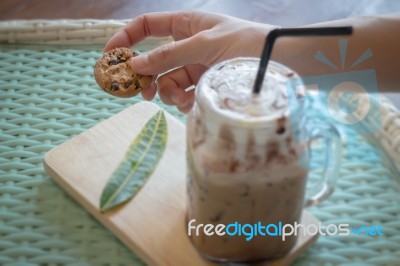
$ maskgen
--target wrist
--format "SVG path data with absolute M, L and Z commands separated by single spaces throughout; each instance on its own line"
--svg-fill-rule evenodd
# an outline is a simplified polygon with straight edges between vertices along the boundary
M 251 52 L 250 56 L 256 57 L 260 57 L 262 53 L 265 44 L 266 38 L 271 31 L 277 28 L 281 28 L 279 26 L 264 24 L 255 23 L 255 26 L 252 27 L 253 31 L 252 36 L 252 38 L 249 38 L 249 44 L 248 42 L 249 47 L 254 47 L 254 48 Z

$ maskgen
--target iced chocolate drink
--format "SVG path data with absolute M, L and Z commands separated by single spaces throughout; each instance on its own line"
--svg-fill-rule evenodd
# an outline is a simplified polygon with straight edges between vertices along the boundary
M 208 224 L 256 224 L 260 222 L 264 224 L 293 224 L 300 221 L 303 204 L 306 177 L 308 170 L 299 166 L 299 156 L 305 146 L 292 138 L 292 133 L 301 134 L 301 125 L 289 121 L 288 97 L 286 82 L 289 78 L 296 77 L 295 73 L 287 68 L 271 61 L 260 94 L 256 95 L 251 94 L 259 60 L 250 58 L 238 58 L 218 64 L 206 72 L 202 77 L 196 89 L 196 103 L 188 118 L 187 134 L 188 138 L 187 154 L 188 166 L 187 188 L 188 192 L 188 208 L 187 221 L 195 220 L 191 225 Z M 287 237 L 284 242 L 281 237 L 255 235 L 248 241 L 244 235 L 206 235 L 201 227 L 197 236 L 193 229 L 190 239 L 197 250 L 204 256 L 212 259 L 224 261 L 254 261 L 274 258 L 286 254 L 296 242 L 295 236 Z M 302 92 L 297 92 L 296 96 L 301 97 Z

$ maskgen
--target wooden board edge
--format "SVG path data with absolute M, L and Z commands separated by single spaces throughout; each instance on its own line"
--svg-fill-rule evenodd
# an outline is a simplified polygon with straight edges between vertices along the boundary
M 101 125 L 111 118 L 110 117 L 88 129 L 59 145 L 46 152 L 43 158 L 42 162 L 45 172 L 63 189 L 67 192 L 68 196 L 78 203 L 80 205 L 93 217 L 108 230 L 109 230 L 122 242 L 133 252 L 149 265 L 156 265 L 152 258 L 146 254 L 146 252 L 132 241 L 126 238 L 125 234 L 112 224 L 107 222 L 107 219 L 102 219 L 102 214 L 100 210 L 96 211 L 92 211 L 91 204 L 84 197 L 79 195 L 79 193 L 76 193 L 75 189 L 68 184 L 68 182 L 65 182 L 58 172 L 52 167 L 52 163 L 49 158 L 60 149 L 70 141 L 91 129 Z M 141 105 L 148 105 L 156 109 L 161 109 L 161 107 L 153 103 L 149 102 L 139 102 L 119 112 L 112 116 L 115 116 L 132 108 L 140 108 Z M 183 123 L 166 111 L 165 112 L 169 119 L 174 119 L 180 126 L 184 127 Z

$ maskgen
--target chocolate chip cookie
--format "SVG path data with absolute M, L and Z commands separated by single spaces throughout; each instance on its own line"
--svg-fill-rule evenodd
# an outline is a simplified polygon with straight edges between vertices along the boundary
M 145 88 L 149 86 L 153 77 L 144 75 L 136 74 L 129 64 L 129 59 L 137 55 L 137 53 L 127 48 L 115 48 L 105 53 L 101 58 L 96 61 L 94 72 L 95 79 L 98 85 L 106 92 L 114 96 L 126 98 L 135 96 Z

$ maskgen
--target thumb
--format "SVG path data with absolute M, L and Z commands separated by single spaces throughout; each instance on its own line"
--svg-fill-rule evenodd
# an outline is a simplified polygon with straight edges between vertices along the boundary
M 194 35 L 192 37 L 182 40 L 165 44 L 145 54 L 139 55 L 131 59 L 130 64 L 134 72 L 145 75 L 155 75 L 163 73 L 173 68 L 189 64 L 201 64 L 204 57 L 204 47 L 203 49 L 200 41 Z

